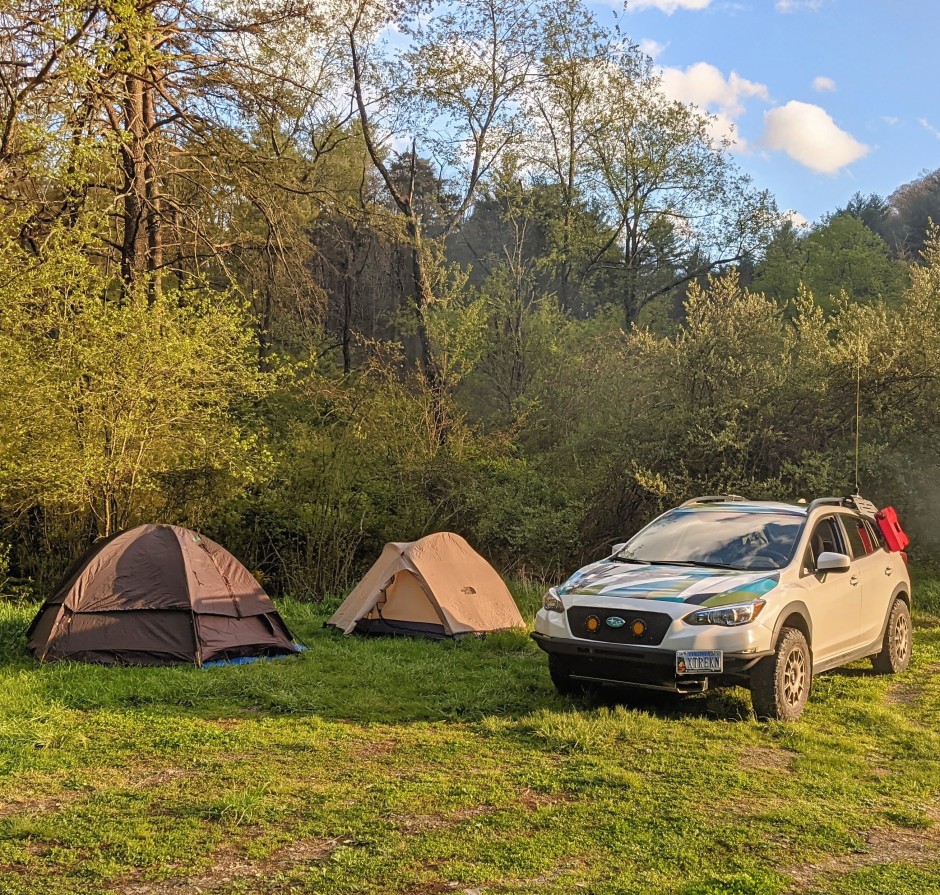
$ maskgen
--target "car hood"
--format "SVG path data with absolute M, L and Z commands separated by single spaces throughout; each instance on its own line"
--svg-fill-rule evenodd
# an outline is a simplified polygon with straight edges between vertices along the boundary
M 606 598 L 622 598 L 666 601 L 708 606 L 718 606 L 760 598 L 779 584 L 779 572 L 742 572 L 663 565 L 633 565 L 605 559 L 582 568 L 556 589 L 560 596 L 602 596 Z

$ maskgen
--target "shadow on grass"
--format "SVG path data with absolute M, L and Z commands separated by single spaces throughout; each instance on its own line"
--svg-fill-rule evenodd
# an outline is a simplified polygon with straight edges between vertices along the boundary
M 558 697 L 550 681 L 544 655 L 523 632 L 504 633 L 477 640 L 449 641 L 348 637 L 323 629 L 306 632 L 307 651 L 301 656 L 251 664 L 200 669 L 186 666 L 159 668 L 97 666 L 65 662 L 42 665 L 26 659 L 0 670 L 0 677 L 14 674 L 29 677 L 31 691 L 52 703 L 80 711 L 133 711 L 155 716 L 186 715 L 210 719 L 278 716 L 315 717 L 323 721 L 380 724 L 444 722 L 475 722 L 492 715 L 516 721 L 538 711 L 577 712 L 590 708 L 620 706 L 669 719 L 700 717 L 743 722 L 751 717 L 747 694 L 732 690 L 715 690 L 701 696 L 683 697 L 652 691 L 606 688 L 586 699 Z
M 649 713 L 665 719 L 679 720 L 689 718 L 697 718 L 736 722 L 751 721 L 754 717 L 748 692 L 740 687 L 721 687 L 710 690 L 703 694 L 683 695 L 662 691 L 629 688 L 603 687 L 591 695 L 584 704 L 604 708 L 621 707 Z
M 0 614 L 0 687 L 13 678 L 36 696 L 69 709 L 112 711 L 129 710 L 155 716 L 185 715 L 204 718 L 251 718 L 286 715 L 365 724 L 444 722 L 474 722 L 489 716 L 520 719 L 542 710 L 575 712 L 594 707 L 625 707 L 667 719 L 706 719 L 739 722 L 753 719 L 749 695 L 744 688 L 718 688 L 701 695 L 682 697 L 655 691 L 606 688 L 588 699 L 574 700 L 558 697 L 550 681 L 545 656 L 524 632 L 508 632 L 453 642 L 400 638 L 363 638 L 343 635 L 323 628 L 324 612 L 316 606 L 285 605 L 285 619 L 309 649 L 302 656 L 247 665 L 199 669 L 187 666 L 160 668 L 104 667 L 70 663 L 39 664 L 26 656 L 23 635 L 34 609 L 6 607 Z M 829 673 L 851 680 L 871 677 L 870 668 L 861 664 Z M 937 644 L 940 632 L 918 632 L 918 644 Z
M 863 660 L 865 664 L 844 666 L 832 669 L 815 676 L 817 679 L 821 677 L 862 678 L 877 678 L 881 676 L 875 673 L 869 661 Z
M 387 723 L 477 720 L 488 715 L 523 716 L 536 709 L 562 705 L 551 686 L 544 657 L 523 632 L 503 633 L 479 639 L 454 642 L 391 638 L 359 638 L 309 626 L 298 634 L 309 649 L 299 656 L 244 665 L 204 668 L 177 666 L 156 668 L 99 666 L 64 661 L 42 665 L 24 656 L 22 638 L 14 652 L 4 651 L 0 677 L 27 678 L 32 692 L 64 707 L 81 710 L 135 710 L 158 715 L 183 712 L 208 718 L 278 715 L 316 716 L 322 720 L 367 723 Z

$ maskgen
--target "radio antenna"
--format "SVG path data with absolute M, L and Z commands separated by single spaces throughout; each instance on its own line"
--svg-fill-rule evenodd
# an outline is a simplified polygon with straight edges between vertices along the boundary
M 860 382 L 861 360 L 861 339 L 860 337 L 857 348 L 856 381 L 856 403 L 855 426 L 855 495 L 860 494 L 859 468 L 860 432 Z

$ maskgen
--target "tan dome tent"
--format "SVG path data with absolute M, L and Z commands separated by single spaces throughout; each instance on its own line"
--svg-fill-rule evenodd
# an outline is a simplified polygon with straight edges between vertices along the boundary
M 103 664 L 163 665 L 178 662 L 206 663 L 211 661 L 290 654 L 299 650 L 267 594 L 245 567 L 220 545 L 187 529 L 169 525 L 143 525 L 101 542 L 71 569 L 53 597 L 44 604 L 28 630 L 28 645 L 39 660 L 70 659 Z
M 415 542 L 387 544 L 380 557 L 327 623 L 345 633 L 418 635 L 439 638 L 482 633 L 524 626 L 523 620 L 504 582 L 493 568 L 460 536 L 447 532 L 429 535 Z

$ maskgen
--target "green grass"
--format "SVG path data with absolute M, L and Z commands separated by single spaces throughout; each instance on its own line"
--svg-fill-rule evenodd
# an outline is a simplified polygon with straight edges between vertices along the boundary
M 260 893 L 541 893 L 700 895 L 780 895 L 785 892 L 940 894 L 940 582 L 921 584 L 913 669 L 897 679 L 875 677 L 865 662 L 818 678 L 804 721 L 793 725 L 756 723 L 745 690 L 720 691 L 680 701 L 654 697 L 637 705 L 612 695 L 591 704 L 559 698 L 552 689 L 543 656 L 523 633 L 453 643 L 342 637 L 321 628 L 327 611 L 286 601 L 281 610 L 310 650 L 298 658 L 239 667 L 139 669 L 36 663 L 24 655 L 22 633 L 33 610 L 0 603 L 0 894 L 5 895 Z M 538 595 L 531 590 L 516 594 L 527 618 L 533 615 Z

